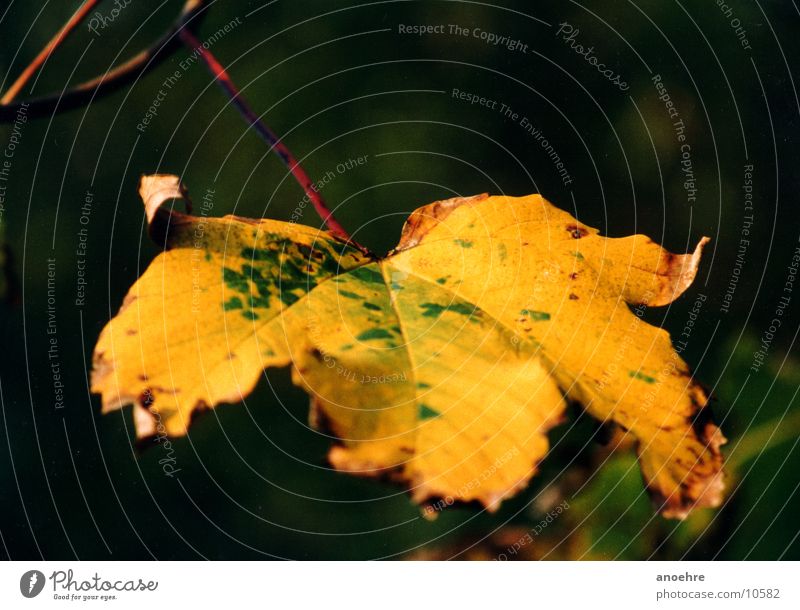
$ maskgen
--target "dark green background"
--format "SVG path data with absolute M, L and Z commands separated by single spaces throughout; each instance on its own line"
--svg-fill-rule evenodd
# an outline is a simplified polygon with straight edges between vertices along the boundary
M 569 423 L 553 432 L 554 449 L 530 487 L 492 516 L 471 507 L 449 509 L 434 522 L 425 521 L 400 488 L 334 473 L 325 464 L 327 440 L 306 428 L 307 399 L 282 370 L 270 371 L 244 405 L 222 405 L 174 443 L 179 477 L 165 477 L 159 464 L 164 448 L 135 452 L 129 409 L 103 417 L 86 381 L 97 335 L 157 249 L 146 237 L 136 186 L 141 173 L 179 173 L 196 197 L 215 189 L 214 213 L 288 219 L 303 194 L 278 160 L 245 124 L 199 63 L 184 72 L 143 135 L 136 128 L 163 82 L 189 53 L 183 48 L 134 84 L 83 108 L 27 122 L 15 151 L 2 224 L 16 286 L 6 289 L 0 351 L 0 556 L 18 559 L 340 558 L 494 556 L 540 521 L 552 504 L 567 498 L 571 507 L 525 553 L 546 558 L 649 558 L 800 559 L 797 389 L 800 367 L 795 353 L 800 285 L 759 373 L 747 371 L 775 309 L 798 238 L 798 98 L 795 82 L 800 18 L 792 2 L 730 0 L 753 48 L 745 51 L 715 1 L 508 2 L 274 2 L 229 1 L 213 3 L 196 33 L 203 40 L 237 16 L 242 23 L 212 47 L 250 102 L 318 179 L 350 158 L 368 155 L 368 163 L 337 176 L 322 192 L 357 239 L 381 253 L 393 247 L 406 215 L 421 204 L 458 194 L 539 192 L 610 236 L 644 232 L 674 251 L 687 251 L 704 234 L 713 238 L 694 287 L 671 307 L 647 312 L 649 320 L 679 334 L 698 293 L 708 297 L 684 356 L 715 394 L 714 411 L 729 441 L 731 491 L 722 510 L 700 512 L 682 525 L 655 516 L 630 453 L 605 454 L 602 429 L 574 406 Z M 134 2 L 96 37 L 82 26 L 49 62 L 27 95 L 51 93 L 100 73 L 152 42 L 173 21 L 181 2 Z M 0 6 L 0 67 L 5 89 L 79 4 L 12 2 Z M 566 189 L 543 149 L 518 125 L 493 111 L 452 99 L 453 87 L 499 100 L 530 119 L 554 145 L 575 181 Z M 686 201 L 674 134 L 650 78 L 660 72 L 686 123 L 699 192 L 695 203 Z M 719 311 L 737 255 L 743 216 L 742 169 L 746 161 L 755 165 L 754 224 L 740 279 L 728 314 Z M 55 258 L 57 333 L 67 407 L 55 411 L 47 349 L 47 258 Z M 470 37 L 398 35 L 398 24 L 457 24 L 517 38 L 528 44 L 528 53 L 511 52 Z M 555 36 L 556 24 L 567 21 L 581 29 L 579 39 L 631 84 L 628 93 L 620 92 Z M 89 224 L 87 304 L 76 308 L 76 255 L 81 209 L 87 189 L 95 196 Z M 4 150 L 12 129 L 1 125 L 0 146 Z M 310 207 L 301 221 L 320 226 Z

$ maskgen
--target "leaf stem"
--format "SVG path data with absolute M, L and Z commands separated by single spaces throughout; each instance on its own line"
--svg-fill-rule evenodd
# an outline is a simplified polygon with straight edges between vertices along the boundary
M 86 0 L 58 32 L 45 46 L 34 59 L 23 71 L 6 92 L 0 99 L 0 104 L 6 105 L 13 101 L 25 85 L 40 67 L 48 60 L 50 56 L 70 34 L 74 29 L 98 3 L 100 0 Z
M 210 51 L 204 47 L 188 28 L 184 28 L 179 31 L 179 36 L 186 46 L 200 55 L 214 79 L 228 96 L 231 102 L 243 117 L 269 145 L 271 149 L 279 156 L 301 187 L 332 235 L 353 245 L 364 253 L 369 254 L 367 249 L 353 240 L 346 230 L 335 217 L 303 168 L 285 144 L 259 117 L 244 99 L 226 70 Z

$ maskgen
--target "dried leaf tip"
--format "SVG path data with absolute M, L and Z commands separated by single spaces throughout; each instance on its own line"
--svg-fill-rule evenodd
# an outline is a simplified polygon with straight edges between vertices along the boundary
M 187 191 L 177 176 L 166 174 L 156 174 L 152 175 L 143 175 L 140 180 L 139 193 L 144 204 L 148 225 L 152 224 L 156 214 L 164 202 L 170 199 L 183 199 L 187 201 L 187 208 L 190 207 L 188 202 Z

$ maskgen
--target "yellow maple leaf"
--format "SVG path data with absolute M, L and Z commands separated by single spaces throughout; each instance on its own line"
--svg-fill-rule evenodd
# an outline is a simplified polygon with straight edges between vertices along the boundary
M 636 438 L 644 481 L 664 516 L 683 517 L 694 507 L 719 505 L 723 486 L 721 445 L 726 441 L 709 416 L 706 395 L 672 347 L 668 333 L 639 319 L 644 307 L 664 305 L 678 297 L 694 280 L 705 239 L 688 255 L 672 255 L 643 235 L 607 239 L 539 196 L 454 198 L 418 208 L 407 220 L 398 246 L 382 260 L 373 258 L 319 230 L 281 221 L 198 217 L 167 209 L 163 202 L 186 195 L 176 176 L 145 176 L 140 187 L 152 236 L 166 247 L 132 287 L 118 315 L 104 328 L 95 349 L 92 391 L 101 394 L 105 412 L 133 403 L 137 435 L 147 437 L 163 427 L 170 435 L 184 435 L 195 412 L 226 402 L 236 402 L 253 390 L 264 368 L 292 365 L 293 381 L 311 395 L 311 422 L 338 437 L 328 459 L 339 470 L 406 481 L 415 500 L 479 501 L 491 510 L 526 485 L 548 450 L 547 431 L 564 419 L 565 396 L 579 402 L 599 420 L 615 422 Z

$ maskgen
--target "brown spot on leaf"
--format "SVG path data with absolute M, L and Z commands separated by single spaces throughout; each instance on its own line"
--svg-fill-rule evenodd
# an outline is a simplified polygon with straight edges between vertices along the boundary
M 206 402 L 202 400 L 198 400 L 193 409 L 190 416 L 190 425 L 195 423 L 197 419 L 209 412 L 211 408 Z
M 309 423 L 310 427 L 324 435 L 331 437 L 334 442 L 342 444 L 341 438 L 343 435 L 338 432 L 335 428 L 333 420 L 326 411 L 324 403 L 315 397 L 311 397 L 309 407 Z
M 457 208 L 464 205 L 474 205 L 488 198 L 489 194 L 486 193 L 470 197 L 459 197 L 438 201 L 422 207 L 411 214 L 404 225 L 399 243 L 393 252 L 397 252 L 411 248 L 419 244 L 431 230 L 444 220 Z
M 588 231 L 584 228 L 580 227 L 575 224 L 569 224 L 566 228 L 569 233 L 573 239 L 579 239 L 587 235 Z
M 687 452 L 693 459 L 680 459 L 676 456 L 675 461 L 683 470 L 678 481 L 677 491 L 668 495 L 664 489 L 659 486 L 656 478 L 647 482 L 648 490 L 659 507 L 664 517 L 682 519 L 686 517 L 693 508 L 716 507 L 721 504 L 724 487 L 723 458 L 720 448 L 726 441 L 720 430 L 713 422 L 705 392 L 697 385 L 693 383 L 690 393 L 692 404 L 696 411 L 694 417 L 688 418 L 690 426 L 685 433 L 689 442 L 682 443 L 681 450 Z
M 141 393 L 139 397 L 138 402 L 141 406 L 145 408 L 149 408 L 153 404 L 155 399 L 151 389 L 147 388 Z

